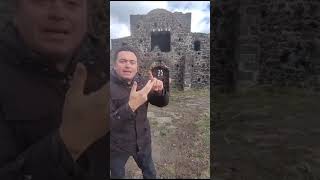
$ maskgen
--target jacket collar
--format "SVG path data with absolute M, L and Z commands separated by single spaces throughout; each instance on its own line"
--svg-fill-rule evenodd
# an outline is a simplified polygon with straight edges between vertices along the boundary
M 139 86 L 139 82 L 138 79 L 142 78 L 141 77 L 139 73 L 136 74 L 131 82 L 127 83 L 129 82 L 125 80 L 120 78 L 114 69 L 112 68 L 111 72 L 110 73 L 110 77 L 111 81 L 122 86 L 129 87 L 131 87 L 133 82 L 136 81 L 137 81 L 137 82 Z

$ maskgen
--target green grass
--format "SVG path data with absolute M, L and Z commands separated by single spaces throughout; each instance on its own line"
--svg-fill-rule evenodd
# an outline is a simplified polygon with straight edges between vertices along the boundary
M 159 124 L 158 121 L 154 120 L 150 120 L 151 126 L 156 128 L 156 126 L 157 128 Z
M 161 179 L 166 179 L 170 178 L 168 179 L 175 177 L 176 175 L 176 168 L 174 164 L 168 164 L 164 165 L 158 165 L 159 168 L 161 172 L 163 172 L 160 176 Z
M 170 90 L 170 101 L 179 101 L 182 99 L 180 98 L 197 97 L 201 97 L 208 96 L 209 94 L 209 88 L 197 89 L 191 89 L 183 91 L 179 91 L 178 89 L 173 88 L 171 89 Z
M 262 116 L 270 118 L 276 118 L 281 119 L 287 117 L 290 115 L 294 116 L 300 113 L 310 113 L 317 112 L 318 110 L 319 99 L 320 95 L 315 93 L 309 92 L 305 90 L 293 88 L 266 88 L 258 87 L 260 88 L 255 88 L 243 90 L 233 94 L 223 94 L 215 93 L 214 97 L 215 97 L 212 105 L 214 114 L 219 112 L 213 117 L 220 116 L 219 120 L 233 119 L 237 119 L 237 117 L 248 115 L 250 114 L 253 118 L 257 118 L 254 116 Z
M 316 93 L 305 89 L 282 87 L 257 87 L 253 88 L 242 89 L 235 93 L 231 94 L 225 94 L 214 92 L 214 101 L 212 102 L 214 122 L 213 125 L 216 131 L 215 133 L 230 140 L 230 142 L 222 141 L 220 148 L 226 148 L 226 154 L 230 153 L 238 153 L 237 157 L 248 160 L 249 161 L 248 157 L 255 157 L 257 160 L 249 160 L 253 163 L 259 162 L 256 167 L 256 171 L 261 175 L 270 174 L 270 177 L 258 178 L 256 179 L 276 179 L 275 176 L 282 176 L 286 175 L 289 177 L 283 179 L 317 179 L 310 176 L 317 170 L 307 168 L 309 162 L 302 164 L 302 162 L 307 161 L 310 154 L 303 151 L 297 151 L 294 156 L 290 155 L 290 148 L 296 146 L 300 146 L 304 148 L 313 147 L 312 143 L 317 142 L 317 139 L 312 139 L 308 131 L 309 129 L 316 128 L 320 113 L 319 109 L 320 99 L 320 93 Z M 287 138 L 285 147 L 281 147 L 283 153 L 279 153 L 270 154 L 265 151 L 276 151 L 277 146 L 260 149 L 257 145 L 262 141 L 247 141 L 246 136 L 255 137 L 255 133 L 260 134 L 261 139 L 273 145 L 281 145 L 278 141 L 273 142 L 266 137 L 274 132 L 280 132 L 279 137 Z M 273 162 L 284 163 L 287 167 L 289 164 L 291 168 L 273 169 Z M 266 138 L 262 138 L 263 134 L 258 130 L 262 127 L 265 127 Z M 230 144 L 236 149 L 227 150 Z M 230 159 L 226 158 L 221 161 L 233 161 Z M 260 160 L 260 156 L 266 158 L 265 161 Z M 250 156 L 246 154 L 250 151 Z M 289 132 L 284 130 L 291 130 Z M 219 173 L 220 171 L 214 172 Z M 300 178 L 295 177 L 300 176 Z
M 163 137 L 168 135 L 169 134 L 169 130 L 164 126 L 165 127 L 161 127 L 160 130 L 160 136 Z
M 208 166 L 204 169 L 203 169 L 201 175 L 202 173 L 203 178 L 209 178 L 210 174 L 210 164 L 209 160 L 210 156 L 210 118 L 209 112 L 206 112 L 201 115 L 198 121 L 195 122 L 195 125 L 198 131 L 197 136 L 198 134 L 198 138 L 203 142 L 203 145 L 201 145 L 201 150 L 202 152 L 195 154 L 195 158 L 200 160 L 202 162 L 208 162 Z
M 206 146 L 209 146 L 210 144 L 210 118 L 209 113 L 205 113 L 201 115 L 199 120 L 195 122 L 195 124 L 198 130 L 199 130 L 199 134 L 203 139 Z

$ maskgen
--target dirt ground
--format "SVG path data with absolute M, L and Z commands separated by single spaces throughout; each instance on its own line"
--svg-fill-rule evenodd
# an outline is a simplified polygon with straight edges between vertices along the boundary
M 210 178 L 210 139 L 209 134 L 210 128 L 209 108 L 210 102 L 208 89 L 202 90 L 189 90 L 184 92 L 173 90 L 171 93 L 170 102 L 167 107 L 160 108 L 153 106 L 149 106 L 148 119 L 149 117 L 151 128 L 152 138 L 153 160 L 154 160 L 158 178 Z M 126 165 L 126 177 L 140 179 L 142 175 L 140 170 L 135 163 L 131 156 Z
M 268 90 L 254 89 L 246 92 L 230 95 L 222 95 L 217 97 L 213 106 L 215 107 L 214 124 L 214 141 L 211 149 L 214 153 L 214 157 L 211 166 L 214 168 L 212 173 L 216 180 L 301 180 L 320 180 L 320 147 L 319 143 L 320 135 L 320 118 L 319 103 L 320 95 L 305 91 L 294 89 L 284 89 Z

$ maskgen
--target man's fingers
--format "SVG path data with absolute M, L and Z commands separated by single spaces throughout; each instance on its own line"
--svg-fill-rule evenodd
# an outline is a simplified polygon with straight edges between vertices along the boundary
M 152 80 L 153 78 L 152 72 L 150 70 L 148 71 L 149 77 L 149 79 Z
M 157 91 L 159 90 L 159 80 L 156 80 L 154 86 L 155 87 L 154 90 Z
M 131 89 L 131 93 L 134 92 L 136 92 L 137 88 L 137 82 L 135 80 Z
M 154 85 L 155 81 L 154 77 L 151 81 L 150 79 L 145 86 L 141 91 L 146 94 L 148 94 L 151 90 Z
M 152 81 L 153 80 L 148 80 L 148 81 L 145 86 L 141 89 L 141 92 L 146 92 Z
M 151 81 L 149 87 L 148 85 L 147 93 L 149 93 L 153 87 L 157 80 L 155 79 L 157 78 L 153 78 Z
M 159 87 L 160 89 L 158 90 L 162 90 L 164 87 L 163 82 L 161 82 Z
M 83 94 L 84 89 L 86 80 L 87 78 L 87 72 L 86 68 L 82 63 L 78 63 L 76 67 L 75 71 L 73 75 L 73 78 L 71 82 L 69 91 L 79 94 Z

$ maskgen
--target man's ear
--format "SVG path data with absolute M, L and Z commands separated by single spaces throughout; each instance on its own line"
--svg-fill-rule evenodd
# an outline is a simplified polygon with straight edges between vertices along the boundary
M 112 59 L 110 63 L 111 65 L 112 63 L 112 69 L 115 69 L 116 62 L 117 61 Z

